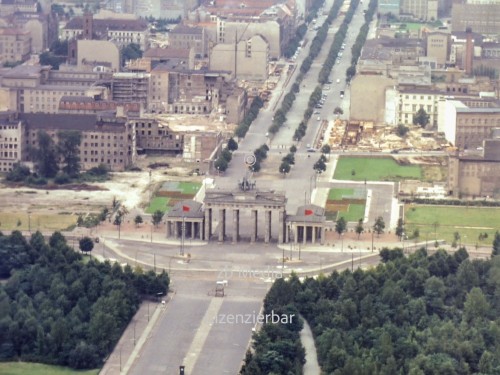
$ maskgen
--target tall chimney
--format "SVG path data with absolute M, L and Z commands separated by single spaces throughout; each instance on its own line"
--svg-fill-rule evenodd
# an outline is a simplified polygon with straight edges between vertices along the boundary
M 469 26 L 466 29 L 466 37 L 465 58 L 465 71 L 468 76 L 472 76 L 473 64 L 473 48 L 474 50 L 472 35 L 472 30 Z

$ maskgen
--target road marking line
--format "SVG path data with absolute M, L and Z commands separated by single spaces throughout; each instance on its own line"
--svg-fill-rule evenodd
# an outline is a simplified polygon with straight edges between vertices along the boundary
M 187 374 L 191 374 L 197 361 L 206 340 L 218 313 L 223 302 L 223 298 L 213 298 L 210 303 L 204 316 L 198 328 L 185 357 L 183 363 L 185 367 L 185 371 Z

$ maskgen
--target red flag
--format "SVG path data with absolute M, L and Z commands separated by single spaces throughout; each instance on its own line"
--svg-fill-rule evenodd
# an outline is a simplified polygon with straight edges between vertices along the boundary
M 305 216 L 309 216 L 313 214 L 313 210 L 307 209 L 305 209 Z
M 184 212 L 188 212 L 190 211 L 190 207 L 188 206 L 183 205 L 182 207 L 182 211 Z

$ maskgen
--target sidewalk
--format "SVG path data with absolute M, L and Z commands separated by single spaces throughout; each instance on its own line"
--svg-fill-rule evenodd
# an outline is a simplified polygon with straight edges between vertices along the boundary
M 146 301 L 141 304 L 137 312 L 123 333 L 120 339 L 99 373 L 101 375 L 120 375 L 127 374 L 137 357 L 139 356 L 143 346 L 148 339 L 158 319 L 164 310 L 166 305 L 154 302 Z

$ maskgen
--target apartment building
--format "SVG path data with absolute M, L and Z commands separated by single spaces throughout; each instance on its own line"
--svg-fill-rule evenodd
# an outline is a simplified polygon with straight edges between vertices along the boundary
M 23 123 L 17 119 L 14 112 L 4 112 L 0 114 L 0 172 L 7 172 L 11 170 L 13 165 L 23 159 L 23 146 L 24 132 Z
M 28 60 L 31 50 L 31 36 L 30 32 L 19 28 L 0 28 L 0 64 L 23 62 Z
M 81 132 L 82 136 L 80 148 L 80 158 L 82 170 L 86 170 L 104 164 L 112 171 L 122 171 L 132 164 L 134 158 L 130 125 L 125 117 L 116 117 L 114 113 L 107 113 L 86 115 L 33 113 L 19 114 L 19 118 L 25 125 L 25 136 L 24 147 L 38 147 L 38 131 L 46 131 L 57 143 L 57 135 L 59 131 L 75 130 Z M 30 157 L 26 155 L 26 162 Z
M 103 98 L 108 98 L 108 89 L 104 86 L 96 85 L 96 82 L 104 78 L 107 75 L 103 73 L 67 71 L 54 71 L 49 67 L 45 66 L 25 65 L 20 65 L 13 68 L 0 71 L 0 87 L 8 101 L 8 109 L 25 113 L 57 113 L 61 98 L 67 96 L 97 96 Z
M 412 89 L 404 88 L 398 89 L 398 102 L 396 106 L 396 116 L 398 124 L 413 125 L 413 117 L 421 107 L 429 116 L 429 122 L 428 126 L 436 127 L 438 122 L 438 101 L 442 98 L 443 94 L 435 90 Z
M 438 130 L 444 133 L 447 140 L 461 150 L 472 150 L 483 147 L 483 141 L 490 138 L 494 129 L 500 127 L 500 104 L 497 100 L 477 99 L 465 99 L 461 100 L 447 99 L 440 104 L 442 111 L 442 115 L 438 124 Z
M 208 57 L 208 41 L 205 29 L 202 27 L 179 24 L 168 34 L 169 44 L 171 48 L 185 50 L 194 49 L 195 57 L 198 58 L 203 58 Z
M 138 44 L 143 51 L 147 49 L 149 45 L 149 31 L 147 21 L 140 19 L 123 19 L 112 18 L 94 19 L 91 14 L 86 14 L 82 17 L 75 17 L 68 22 L 62 31 L 62 38 L 66 40 L 77 39 L 81 38 L 86 39 L 98 39 L 111 41 L 120 47 L 126 46 L 132 43 Z

